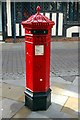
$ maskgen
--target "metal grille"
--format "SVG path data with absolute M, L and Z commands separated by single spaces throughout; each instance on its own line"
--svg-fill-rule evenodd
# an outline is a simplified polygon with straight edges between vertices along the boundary
M 29 3 L 27 2 L 23 3 L 25 2 L 20 3 L 22 2 L 16 2 L 16 22 L 22 22 L 20 21 L 24 20 L 28 18 L 30 13 L 28 12 L 30 11 L 29 8 Z
M 35 13 L 35 6 L 34 2 L 31 2 L 30 5 L 30 13 L 31 15 Z
M 22 6 L 20 2 L 16 2 L 16 20 L 17 22 L 21 22 L 22 18 L 22 13 L 21 12 L 22 10 Z
M 54 11 L 56 8 L 56 2 L 51 2 L 50 5 L 50 11 Z
M 41 8 L 41 12 L 64 12 L 64 10 L 66 9 L 67 19 L 67 21 L 77 21 L 78 19 L 78 14 L 80 11 L 79 10 L 79 6 L 80 4 L 77 2 L 66 2 L 65 6 L 63 2 L 29 2 L 31 3 L 25 2 L 20 3 L 22 2 L 16 2 L 16 20 L 17 22 L 21 22 L 22 20 L 26 19 L 33 14 L 37 13 L 36 12 L 36 8 L 39 4 Z M 66 6 L 67 6 L 65 9 L 64 8 Z
M 80 21 L 80 1 L 78 4 L 78 9 L 77 7 L 78 11 L 78 21 Z
M 50 9 L 50 3 L 48 2 L 49 3 L 45 2 L 43 4 L 43 10 L 45 11 L 49 11 Z
M 41 7 L 41 13 L 43 10 L 43 3 L 41 2 L 31 2 L 30 5 L 30 15 L 37 13 L 36 12 L 36 7 L 39 6 Z
M 53 19 L 55 15 L 56 28 L 55 29 L 56 33 L 55 31 L 55 36 L 58 35 L 58 30 L 59 32 L 58 28 L 60 27 L 58 27 L 61 21 L 63 29 L 66 29 L 60 34 L 63 35 L 63 34 L 66 35 L 66 31 L 65 33 L 67 26 L 69 26 L 67 27 L 74 25 L 74 23 L 76 23 L 75 25 L 77 25 L 79 21 L 78 20 L 80 11 L 79 9 L 80 3 L 78 2 L 15 2 L 15 7 L 14 6 L 14 4 L 10 3 L 12 4 L 11 9 L 11 13 L 12 13 L 11 17 L 12 27 L 12 35 L 14 35 L 15 27 L 14 29 L 14 24 L 16 24 L 16 31 L 19 31 L 15 33 L 17 33 L 17 36 L 22 36 L 22 32 L 23 34 L 22 29 L 21 23 L 24 19 L 25 20 L 32 15 L 36 13 L 36 7 L 39 6 L 41 7 L 41 13 L 45 14 L 48 17 L 52 20 L 52 17 Z M 62 21 L 60 20 L 59 19 L 61 15 L 63 15 L 62 17 Z M 14 18 L 16 19 L 16 23 L 14 23 Z M 14 13 L 14 8 L 15 8 L 15 16 Z M 47 13 L 49 14 L 46 14 Z
M 78 14 L 79 16 L 79 7 L 77 6 L 79 6 L 78 2 L 71 2 L 67 3 L 67 21 L 78 21 L 78 16 L 79 18 Z
M 79 10 L 78 7 L 78 3 L 76 1 L 74 4 L 74 21 L 78 20 L 78 14 Z
M 30 17 L 30 13 L 29 10 L 30 12 L 29 8 L 30 10 L 29 3 L 27 2 L 24 3 L 23 1 L 22 6 L 22 20 L 28 19 L 29 15 Z
M 64 3 L 60 2 L 43 2 L 43 11 L 50 11 L 48 12 L 52 11 L 50 12 L 57 11 L 55 12 L 59 11 L 63 11 L 62 10 L 63 5 L 62 4 Z
M 57 2 L 57 9 L 58 11 L 62 11 L 62 2 Z

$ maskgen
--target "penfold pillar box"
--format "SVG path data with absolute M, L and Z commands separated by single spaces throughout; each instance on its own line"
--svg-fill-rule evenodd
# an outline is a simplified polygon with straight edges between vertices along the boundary
M 29 107 L 30 109 L 34 111 L 39 110 L 45 110 L 50 106 L 51 102 L 51 97 L 50 80 L 50 48 L 51 30 L 52 26 L 53 28 L 54 22 L 50 20 L 45 16 L 41 14 L 40 13 L 40 6 L 39 6 L 36 8 L 37 12 L 35 15 L 33 15 L 26 20 L 21 22 L 23 23 L 22 24 L 25 29 L 25 47 L 26 69 L 26 89 L 24 93 L 25 93 L 25 106 Z

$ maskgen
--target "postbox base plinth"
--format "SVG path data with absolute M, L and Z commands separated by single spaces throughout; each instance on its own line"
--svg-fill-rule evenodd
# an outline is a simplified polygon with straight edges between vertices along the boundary
M 50 89 L 46 92 L 38 92 L 34 93 L 36 92 L 32 92 L 28 90 L 27 90 L 23 93 L 25 93 L 25 106 L 26 106 L 32 110 L 33 111 L 41 110 L 45 110 L 48 109 L 48 108 L 51 104 L 51 89 Z

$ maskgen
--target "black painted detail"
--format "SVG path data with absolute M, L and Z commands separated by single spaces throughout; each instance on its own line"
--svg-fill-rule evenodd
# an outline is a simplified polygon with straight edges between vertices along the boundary
M 79 37 L 79 33 L 72 33 L 72 37 Z
M 46 92 L 38 92 L 34 93 L 36 92 L 32 92 L 28 90 L 27 90 L 23 93 L 25 93 L 25 106 L 26 106 L 32 110 L 32 111 L 43 110 L 47 110 L 48 108 L 51 104 L 51 89 L 50 89 Z
M 48 34 L 48 30 L 32 30 L 31 33 L 34 34 L 44 34 L 42 35 L 47 34 Z

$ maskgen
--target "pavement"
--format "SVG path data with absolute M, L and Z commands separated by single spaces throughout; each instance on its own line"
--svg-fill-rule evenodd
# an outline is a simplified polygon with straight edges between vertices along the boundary
M 0 57 L 1 55 L 0 62 L 0 66 L 2 66 L 0 70 L 0 118 L 7 118 L 11 120 L 14 118 L 46 118 L 52 120 L 50 119 L 57 118 L 79 118 L 80 108 L 79 104 L 80 100 L 80 94 L 78 93 L 78 89 L 80 85 L 80 77 L 78 69 L 78 52 L 79 48 L 78 47 L 78 43 L 77 41 L 75 42 L 51 42 L 51 58 L 50 79 L 50 83 L 52 92 L 51 93 L 51 103 L 52 103 L 49 108 L 45 111 L 32 111 L 26 107 L 24 106 L 24 102 L 25 80 L 25 44 L 23 43 L 0 43 Z

